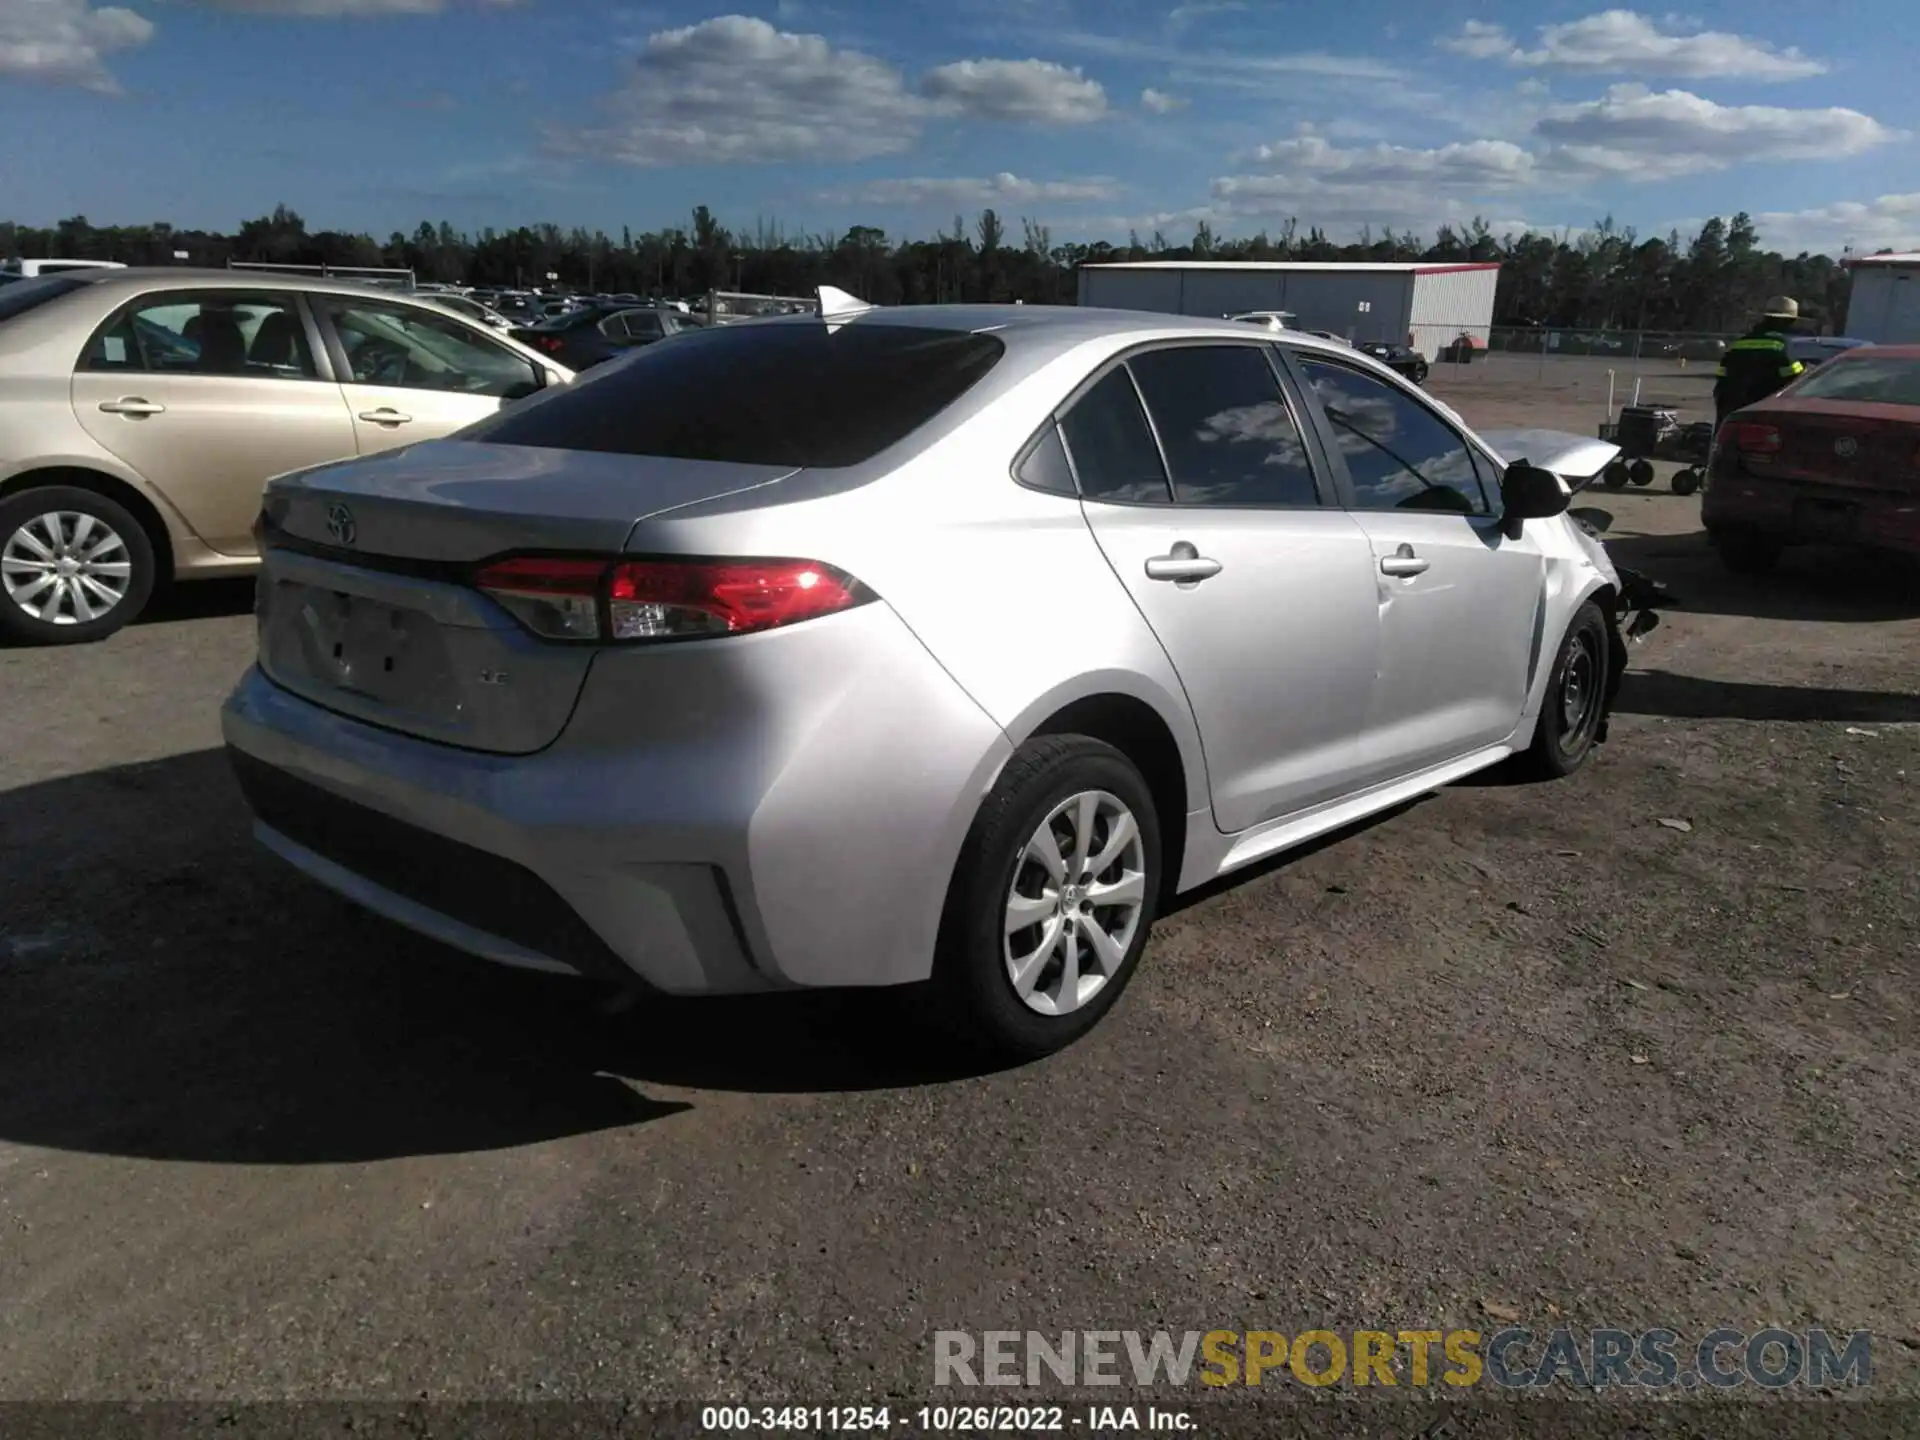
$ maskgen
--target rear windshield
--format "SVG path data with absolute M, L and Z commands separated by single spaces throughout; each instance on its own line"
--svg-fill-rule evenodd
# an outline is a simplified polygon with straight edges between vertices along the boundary
M 1833 359 L 1807 375 L 1791 392 L 1795 398 L 1813 398 L 1920 406 L 1920 359 L 1848 357 Z
M 86 280 L 63 277 L 17 279 L 0 287 L 0 322 L 4 322 L 70 292 L 82 288 L 90 282 Z
M 987 374 L 1005 350 L 993 335 L 894 325 L 828 327 L 816 321 L 692 329 L 669 344 L 647 347 L 614 369 L 524 409 L 511 409 L 466 431 L 463 438 L 505 444 L 786 467 L 827 468 L 857 465 L 903 439 L 944 411 Z

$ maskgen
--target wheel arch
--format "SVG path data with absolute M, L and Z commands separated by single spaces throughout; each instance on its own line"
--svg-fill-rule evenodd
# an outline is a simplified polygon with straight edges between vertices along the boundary
M 1164 898 L 1176 893 L 1186 854 L 1187 818 L 1196 796 L 1194 769 L 1173 728 L 1157 708 L 1141 697 L 1123 690 L 1102 690 L 1065 701 L 1036 719 L 1015 742 L 1047 735 L 1079 734 L 1103 741 L 1121 751 L 1140 771 L 1153 798 L 1161 836 L 1162 871 L 1161 892 Z M 1196 791 L 1201 798 L 1206 794 L 1203 770 Z
M 155 591 L 174 580 L 174 537 L 158 506 L 141 488 L 111 473 L 81 465 L 47 465 L 17 473 L 0 482 L 0 502 L 34 489 L 61 486 L 90 491 L 121 505 L 134 517 L 149 540 L 155 563 Z

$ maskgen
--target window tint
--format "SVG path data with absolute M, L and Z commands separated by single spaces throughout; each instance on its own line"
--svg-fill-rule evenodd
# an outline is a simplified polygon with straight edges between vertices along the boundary
M 624 313 L 620 318 L 624 322 L 626 334 L 634 338 L 646 339 L 659 338 L 664 334 L 661 317 L 653 312 L 637 310 Z
M 317 373 L 304 326 L 291 295 L 219 292 L 155 294 L 117 314 L 91 338 L 83 357 L 83 367 L 92 371 L 196 374 L 271 379 L 314 379 Z
M 1018 465 L 1016 473 L 1021 484 L 1039 490 L 1070 496 L 1076 495 L 1076 487 L 1063 443 L 1056 425 L 1049 423 Z
M 1062 418 L 1060 424 L 1083 497 L 1120 502 L 1168 502 L 1171 496 L 1161 457 L 1125 366 L 1117 366 L 1083 395 Z
M 947 409 L 990 371 L 1005 349 L 995 336 L 911 325 L 858 323 L 832 327 L 811 320 L 691 331 L 672 344 L 640 347 L 624 362 L 521 412 L 508 412 L 473 427 L 462 438 L 506 444 L 793 467 L 837 467 L 859 464 L 909 436 Z
M 317 302 L 331 318 L 347 358 L 350 381 L 360 384 L 461 393 L 515 399 L 539 388 L 539 378 L 531 362 L 452 317 L 411 305 L 322 297 Z
M 1832 361 L 1811 372 L 1796 385 L 1792 392 L 1795 397 L 1836 399 L 1909 406 L 1920 405 L 1920 361 L 1901 358 L 1873 357 Z
M 1317 491 L 1302 439 L 1263 348 L 1246 346 L 1175 347 L 1140 354 L 1129 361 L 1166 455 L 1176 503 L 1223 506 L 1308 506 L 1318 504 Z
M 5 283 L 0 289 L 0 323 L 85 286 L 87 281 L 68 278 L 37 279 L 14 276 L 0 276 Z
M 1425 406 L 1378 380 L 1338 365 L 1302 358 L 1298 361 L 1329 419 L 1353 485 L 1355 508 L 1366 510 L 1428 510 L 1466 514 L 1487 514 L 1490 508 L 1481 493 L 1473 462 L 1463 439 Z

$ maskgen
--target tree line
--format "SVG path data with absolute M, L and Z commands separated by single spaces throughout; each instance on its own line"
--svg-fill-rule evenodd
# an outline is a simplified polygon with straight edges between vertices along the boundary
M 578 290 L 691 298 L 713 288 L 800 296 L 828 283 L 880 304 L 976 302 L 1074 303 L 1078 265 L 1131 260 L 1364 261 L 1500 262 L 1495 325 L 1722 333 L 1746 326 L 1765 297 L 1782 292 L 1798 299 L 1808 326 L 1842 333 L 1851 274 L 1829 255 L 1766 251 L 1749 215 L 1708 219 L 1695 234 L 1643 237 L 1607 217 L 1582 232 L 1495 234 L 1481 219 L 1427 236 L 1385 228 L 1342 244 L 1293 221 L 1247 238 L 1226 238 L 1202 222 L 1188 245 L 1131 233 L 1125 243 L 1054 243 L 1047 226 L 1023 219 L 1016 235 L 991 208 L 928 239 L 895 239 L 879 228 L 856 224 L 840 235 L 795 233 L 762 220 L 750 230 L 729 230 L 705 206 L 695 207 L 687 226 L 635 234 L 540 225 L 465 234 L 443 221 L 378 240 L 366 234 L 310 229 L 299 214 L 283 204 L 227 234 L 164 224 L 97 226 L 77 216 L 43 229 L 0 221 L 0 255 L 114 260 L 134 264 L 190 264 L 223 267 L 230 261 L 412 269 L 417 280 L 499 287 L 562 286 Z

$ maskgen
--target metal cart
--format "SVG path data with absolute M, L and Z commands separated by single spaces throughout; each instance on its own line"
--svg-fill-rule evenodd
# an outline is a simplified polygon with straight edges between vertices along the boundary
M 1714 432 L 1711 421 L 1681 425 L 1674 410 L 1645 406 L 1624 406 L 1617 423 L 1603 423 L 1598 430 L 1598 438 L 1618 445 L 1623 453 L 1602 471 L 1602 484 L 1611 489 L 1650 485 L 1654 478 L 1653 460 L 1677 461 L 1683 467 L 1672 476 L 1671 489 L 1677 495 L 1690 495 L 1699 489 L 1705 478 Z

